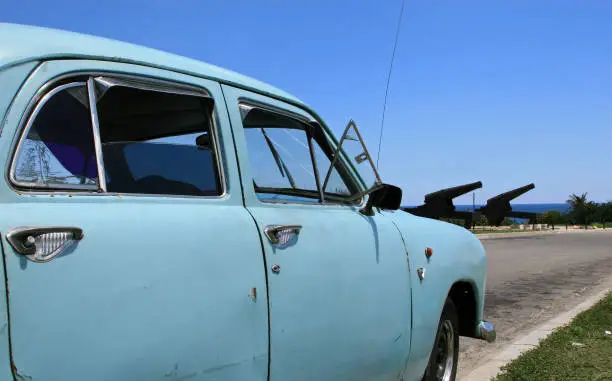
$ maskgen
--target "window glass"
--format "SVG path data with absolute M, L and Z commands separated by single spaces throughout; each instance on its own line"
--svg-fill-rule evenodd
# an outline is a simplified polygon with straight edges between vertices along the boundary
M 241 112 L 244 130 L 255 189 L 260 199 L 268 201 L 288 202 L 295 201 L 309 201 L 318 200 L 320 196 L 316 180 L 309 140 L 311 139 L 319 177 L 321 181 L 331 163 L 324 151 L 309 134 L 314 132 L 313 127 L 299 120 L 267 110 L 241 105 Z M 331 175 L 327 195 L 336 197 L 326 197 L 326 200 L 341 198 L 351 194 L 338 171 L 334 168 Z
M 218 195 L 222 193 L 213 141 L 211 133 L 213 104 L 210 98 L 153 91 L 117 86 L 107 90 L 97 104 L 107 186 L 108 192 L 147 194 L 203 196 Z
M 21 185 L 38 186 L 53 188 L 85 186 L 95 188 L 97 183 L 97 170 L 94 149 L 94 143 L 88 101 L 86 85 L 79 83 L 69 85 L 51 96 L 40 108 L 26 136 L 22 141 L 21 146 L 16 158 L 14 177 Z
M 350 196 L 351 193 L 342 178 L 337 169 L 337 165 L 335 165 L 331 172 L 325 191 L 326 194 L 333 194 L 343 196 Z M 318 144 L 314 144 L 315 157 L 317 161 L 317 166 L 319 170 L 319 177 L 322 185 L 325 178 L 326 172 L 329 168 L 331 164 L 331 160 L 326 155 Z
M 305 131 L 276 128 L 248 128 L 245 132 L 253 174 L 255 184 L 260 188 L 289 188 L 313 191 L 317 192 L 317 187 L 306 135 Z

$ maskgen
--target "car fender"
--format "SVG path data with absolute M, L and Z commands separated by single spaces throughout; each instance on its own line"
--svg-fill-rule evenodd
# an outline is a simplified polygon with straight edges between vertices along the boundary
M 417 216 L 399 210 L 397 211 L 385 211 L 393 220 L 403 238 L 408 256 L 410 280 L 412 291 L 412 303 L 411 350 L 406 377 L 407 380 L 420 379 L 426 367 L 433 345 L 439 321 L 445 301 L 454 285 L 460 282 L 472 288 L 475 305 L 474 318 L 477 323 L 482 319 L 486 276 L 486 257 L 484 247 L 476 236 L 461 226 Z M 426 248 L 433 250 L 431 256 L 426 255 Z M 423 279 L 417 274 L 423 270 Z

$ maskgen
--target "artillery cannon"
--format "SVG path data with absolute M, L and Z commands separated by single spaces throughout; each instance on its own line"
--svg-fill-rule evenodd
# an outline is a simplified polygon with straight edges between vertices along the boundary
M 471 212 L 461 211 L 457 211 L 453 203 L 453 199 L 469 192 L 482 187 L 482 182 L 476 182 L 449 188 L 444 189 L 425 195 L 424 204 L 413 208 L 403 207 L 402 210 L 418 216 L 436 219 L 445 218 L 453 218 L 465 220 L 464 226 L 469 229 L 471 226 L 474 214 Z
M 472 212 L 466 211 L 457 211 L 452 199 L 482 187 L 482 183 L 479 181 L 472 183 L 444 189 L 425 195 L 424 204 L 416 207 L 402 207 L 401 209 L 414 215 L 435 219 L 446 218 L 462 219 L 464 222 L 464 228 L 469 229 L 472 225 L 472 221 L 481 215 L 485 216 L 490 224 L 498 227 L 506 217 L 522 218 L 534 221 L 539 214 L 529 212 L 513 211 L 511 206 L 510 201 L 535 188 L 533 183 L 506 192 L 493 197 L 487 200 L 486 205 Z
M 507 217 L 522 218 L 531 220 L 535 220 L 538 214 L 529 212 L 513 211 L 511 206 L 510 201 L 535 188 L 535 184 L 531 183 L 522 187 L 517 188 L 488 199 L 486 205 L 478 209 L 476 212 L 484 214 L 491 225 L 498 226 Z

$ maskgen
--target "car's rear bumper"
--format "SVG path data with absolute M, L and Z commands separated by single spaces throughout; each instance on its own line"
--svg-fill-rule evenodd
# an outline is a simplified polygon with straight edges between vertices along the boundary
M 491 323 L 485 321 L 481 321 L 476 328 L 476 338 L 484 340 L 490 343 L 494 342 L 496 339 L 496 331 L 494 327 Z

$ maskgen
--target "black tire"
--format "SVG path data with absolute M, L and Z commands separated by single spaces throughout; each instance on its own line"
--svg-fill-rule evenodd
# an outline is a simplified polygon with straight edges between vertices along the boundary
M 459 350 L 459 328 L 457 312 L 452 300 L 447 298 L 442 312 L 437 331 L 432 351 L 423 379 L 423 381 L 455 381 L 456 375 Z M 452 359 L 452 363 L 448 362 Z

